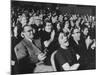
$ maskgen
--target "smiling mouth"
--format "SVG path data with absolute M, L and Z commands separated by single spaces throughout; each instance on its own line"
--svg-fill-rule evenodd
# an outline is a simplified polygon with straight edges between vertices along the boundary
M 63 43 L 67 43 L 68 41 L 67 40 Z

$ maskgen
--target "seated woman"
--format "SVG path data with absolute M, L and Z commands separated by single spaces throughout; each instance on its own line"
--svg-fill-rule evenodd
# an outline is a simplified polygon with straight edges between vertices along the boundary
M 54 60 L 55 58 L 55 61 L 56 65 L 55 63 L 57 71 L 71 70 L 77 70 L 80 65 L 78 62 L 78 59 L 80 58 L 77 58 L 75 52 L 74 53 L 73 49 L 69 48 L 68 36 L 67 38 L 68 34 L 67 36 L 65 35 L 63 35 L 65 34 L 61 32 L 59 35 L 58 39 L 59 45 L 60 45 L 58 50 L 56 54 L 55 55 Z

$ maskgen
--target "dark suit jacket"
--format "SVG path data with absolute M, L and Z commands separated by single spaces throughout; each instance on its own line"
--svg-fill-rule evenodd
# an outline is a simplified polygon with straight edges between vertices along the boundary
M 41 49 L 41 45 L 40 40 L 34 40 L 34 44 L 28 40 L 27 39 L 23 39 L 15 48 L 15 53 L 18 61 L 19 61 L 23 60 L 24 62 L 37 63 L 38 61 L 37 55 L 41 52 L 40 49 Z

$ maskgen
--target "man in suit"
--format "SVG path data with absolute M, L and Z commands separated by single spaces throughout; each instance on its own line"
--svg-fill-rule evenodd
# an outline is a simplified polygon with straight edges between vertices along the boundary
M 15 48 L 15 52 L 18 62 L 18 69 L 20 74 L 25 73 L 32 73 L 35 67 L 36 67 L 36 63 L 38 63 L 40 61 L 44 60 L 46 58 L 45 54 L 41 52 L 41 45 L 39 40 L 32 39 L 34 38 L 35 29 L 28 25 L 25 25 L 23 28 L 22 32 L 23 36 L 24 39 L 18 44 L 17 44 Z

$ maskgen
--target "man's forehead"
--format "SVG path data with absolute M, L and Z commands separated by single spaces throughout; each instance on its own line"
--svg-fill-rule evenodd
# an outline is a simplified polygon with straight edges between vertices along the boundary
M 52 24 L 49 22 L 47 22 L 46 25 L 48 25 L 48 26 Z
M 87 26 L 86 28 L 85 26 L 84 30 L 88 30 Z
M 25 28 L 24 26 L 24 31 L 32 30 L 32 27 L 30 26 L 26 26 Z
M 74 33 L 77 32 L 81 31 L 78 29 L 74 29 Z
M 67 38 L 68 36 L 64 34 L 62 34 L 62 38 L 66 38 L 65 37 Z

